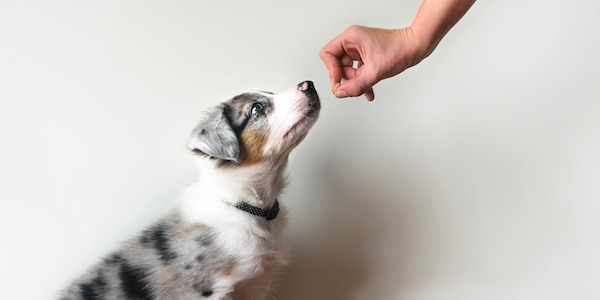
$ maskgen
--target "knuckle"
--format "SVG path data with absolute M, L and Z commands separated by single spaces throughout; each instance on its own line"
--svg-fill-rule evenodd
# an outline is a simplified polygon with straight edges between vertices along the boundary
M 363 30 L 363 26 L 357 25 L 351 25 L 347 30 L 348 34 L 349 33 L 355 34 L 361 32 Z
M 328 53 L 327 52 L 326 47 L 322 48 L 319 52 L 319 56 L 323 59 L 326 57 Z
M 352 25 L 347 29 L 350 31 L 355 31 L 360 29 L 362 27 L 359 25 Z

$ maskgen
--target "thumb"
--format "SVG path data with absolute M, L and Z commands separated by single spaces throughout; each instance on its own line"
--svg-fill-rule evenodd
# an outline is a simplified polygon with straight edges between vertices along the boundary
M 353 78 L 347 80 L 342 83 L 338 89 L 335 95 L 339 98 L 352 97 L 357 97 L 362 95 L 368 91 L 372 89 L 373 85 L 377 82 L 376 72 L 373 70 L 364 68 L 360 74 Z

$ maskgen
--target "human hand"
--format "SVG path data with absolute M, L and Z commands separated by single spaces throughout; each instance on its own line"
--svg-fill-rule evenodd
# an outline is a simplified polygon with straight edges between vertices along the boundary
M 335 96 L 339 98 L 356 97 L 364 94 L 369 101 L 374 100 L 373 86 L 381 80 L 394 76 L 417 64 L 430 53 L 418 39 L 410 27 L 396 30 L 379 29 L 360 26 L 351 26 L 347 30 L 327 44 L 320 52 L 320 56 L 328 69 Z M 340 83 L 339 88 L 334 88 Z

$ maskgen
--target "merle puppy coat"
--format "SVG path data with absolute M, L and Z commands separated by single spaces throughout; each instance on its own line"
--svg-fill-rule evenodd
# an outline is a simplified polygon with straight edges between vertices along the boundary
M 304 138 L 318 117 L 320 103 L 312 82 L 307 81 L 278 94 L 266 92 L 252 92 L 239 95 L 212 109 L 193 131 L 187 145 L 196 156 L 200 175 L 198 182 L 183 192 L 176 207 L 165 216 L 110 254 L 71 284 L 61 295 L 61 299 L 266 299 L 278 270 L 285 264 L 287 255 L 281 243 L 281 233 L 285 219 L 285 210 L 280 208 L 277 198 L 285 184 L 285 170 L 289 154 Z

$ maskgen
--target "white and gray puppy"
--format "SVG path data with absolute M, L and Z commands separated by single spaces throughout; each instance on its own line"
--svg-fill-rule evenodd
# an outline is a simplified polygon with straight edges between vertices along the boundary
M 281 243 L 281 233 L 285 220 L 285 214 L 277 199 L 285 184 L 285 170 L 290 152 L 301 142 L 317 119 L 320 109 L 319 98 L 312 82 L 306 81 L 278 94 L 266 92 L 253 92 L 241 94 L 219 105 L 204 118 L 192 132 L 187 146 L 196 154 L 200 174 L 198 182 L 183 192 L 175 209 L 104 259 L 70 285 L 62 294 L 60 299 L 267 299 L 278 270 L 285 264 L 287 255 Z

